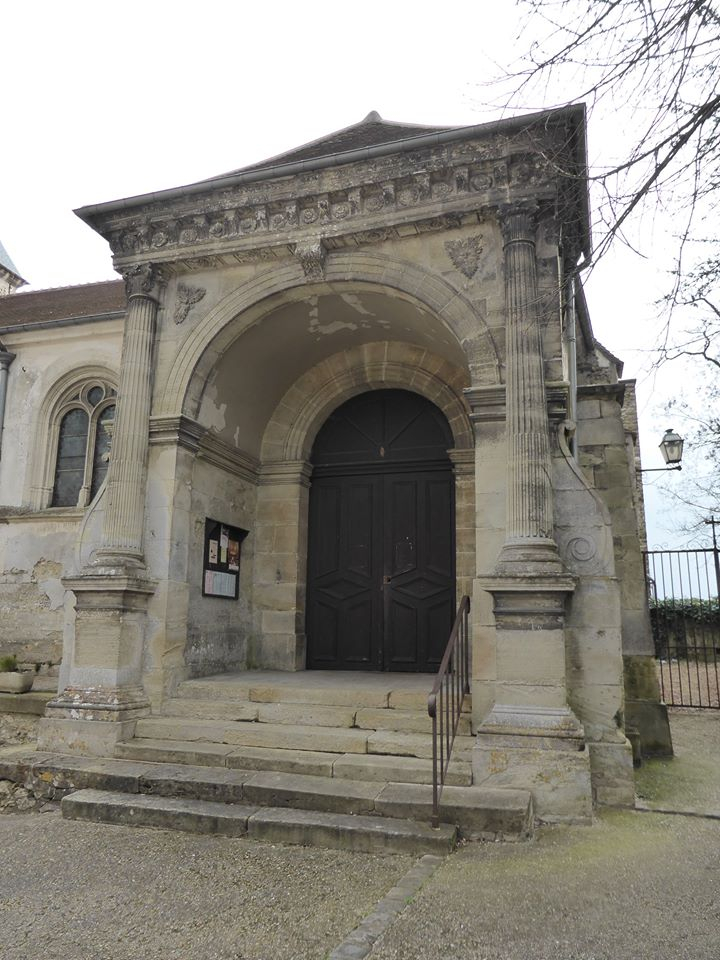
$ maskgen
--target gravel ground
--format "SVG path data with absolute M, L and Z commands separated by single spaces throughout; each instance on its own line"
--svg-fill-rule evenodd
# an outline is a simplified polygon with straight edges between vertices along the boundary
M 670 760 L 655 760 L 645 763 L 636 773 L 636 789 L 638 798 L 649 806 L 665 809 L 686 810 L 720 814 L 720 710 L 682 709 L 670 709 L 670 718 L 674 757 Z
M 720 934 L 720 822 L 693 818 L 614 811 L 589 828 L 555 828 L 544 831 L 536 842 L 524 845 L 469 845 L 449 859 L 437 871 L 416 898 L 376 945 L 370 960 L 600 960 L 717 960 Z
M 0 880 L 0 950 L 3 960 L 183 960 L 296 960 L 323 957 L 350 932 L 415 861 L 405 856 L 381 857 L 326 850 L 276 846 L 248 841 L 61 820 L 58 811 L 0 816 L 0 840 L 4 854 Z
M 611 960 L 718 960 L 720 935 L 720 820 L 686 816 L 614 811 L 604 813 L 592 827 L 546 829 L 529 845 L 468 845 L 444 863 L 413 902 L 376 945 L 371 960 Z M 720 711 L 670 711 L 675 759 L 648 761 L 637 773 L 637 792 L 649 806 L 720 815 Z

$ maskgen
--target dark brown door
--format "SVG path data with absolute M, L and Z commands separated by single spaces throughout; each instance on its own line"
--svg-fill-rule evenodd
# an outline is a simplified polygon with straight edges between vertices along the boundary
M 452 441 L 445 418 L 431 403 L 412 393 L 386 390 L 354 398 L 335 412 L 320 432 L 313 449 L 314 468 L 310 500 L 307 615 L 308 663 L 309 668 L 416 671 L 436 670 L 452 624 L 454 600 L 454 523 L 452 474 L 447 452 Z

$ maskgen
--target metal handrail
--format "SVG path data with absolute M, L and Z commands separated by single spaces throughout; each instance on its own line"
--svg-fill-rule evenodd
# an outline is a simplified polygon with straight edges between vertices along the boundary
M 433 762 L 433 796 L 432 827 L 439 827 L 439 805 L 441 792 L 444 785 L 451 753 L 459 722 L 465 695 L 469 693 L 469 622 L 470 598 L 463 595 L 434 684 L 428 699 L 428 713 L 432 720 Z

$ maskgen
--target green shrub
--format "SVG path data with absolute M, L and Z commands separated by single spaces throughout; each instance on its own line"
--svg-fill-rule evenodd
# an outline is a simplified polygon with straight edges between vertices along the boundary
M 7 672 L 18 672 L 17 659 L 15 655 L 8 655 L 0 657 L 0 673 Z

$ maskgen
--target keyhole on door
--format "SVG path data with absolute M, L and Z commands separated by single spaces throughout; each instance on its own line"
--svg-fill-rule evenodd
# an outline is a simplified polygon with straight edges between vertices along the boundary
M 385 456 L 385 450 L 384 446 L 381 446 L 380 449 L 380 456 L 383 457 Z

